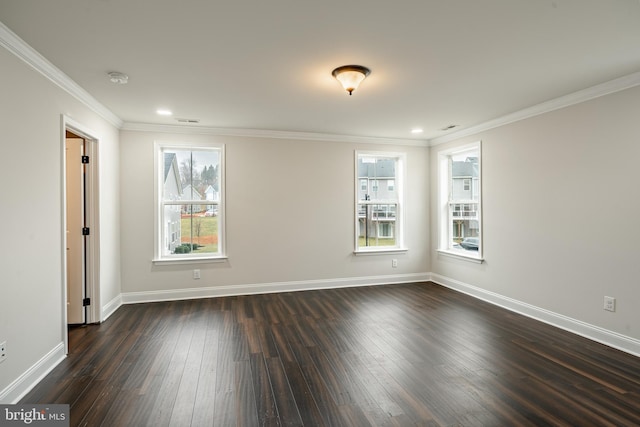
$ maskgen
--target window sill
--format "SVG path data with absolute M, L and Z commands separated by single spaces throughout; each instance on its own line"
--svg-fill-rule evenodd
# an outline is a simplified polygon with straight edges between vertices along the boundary
M 484 258 L 477 256 L 469 255 L 465 253 L 452 250 L 448 250 L 438 249 L 437 252 L 442 255 L 449 257 L 466 261 L 480 264 L 484 262 Z
M 405 253 L 409 250 L 406 248 L 390 248 L 388 249 L 362 250 L 356 250 L 352 253 L 357 256 L 377 255 L 392 254 L 401 253 Z
M 152 262 L 155 265 L 169 265 L 192 264 L 219 263 L 228 262 L 228 256 L 217 256 L 219 257 L 181 258 L 171 258 L 153 259 Z

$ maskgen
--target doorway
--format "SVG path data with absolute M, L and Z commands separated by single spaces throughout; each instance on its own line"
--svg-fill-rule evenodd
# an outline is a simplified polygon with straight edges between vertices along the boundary
M 66 288 L 67 325 L 86 324 L 87 283 L 86 272 L 87 257 L 85 241 L 87 228 L 86 223 L 87 208 L 86 203 L 86 169 L 84 161 L 86 140 L 66 129 L 65 144 L 66 213 Z
M 98 183 L 98 139 L 70 118 L 62 116 L 62 140 L 63 220 L 62 224 L 63 242 L 63 284 L 62 288 L 63 318 L 62 325 L 66 351 L 68 354 L 68 327 L 100 322 L 99 262 Z

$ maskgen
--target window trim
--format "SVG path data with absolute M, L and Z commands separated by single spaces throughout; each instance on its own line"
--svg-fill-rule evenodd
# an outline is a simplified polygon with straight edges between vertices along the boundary
M 154 255 L 152 261 L 153 265 L 170 264 L 190 264 L 224 262 L 228 259 L 226 251 L 226 222 L 225 218 L 226 204 L 225 150 L 225 145 L 220 143 L 206 142 L 162 141 L 154 141 L 154 148 Z M 170 148 L 193 151 L 214 149 L 219 151 L 220 184 L 219 188 L 218 215 L 218 246 L 219 250 L 217 254 L 195 254 L 163 255 L 162 244 L 165 237 L 162 233 L 164 220 L 162 212 L 164 206 L 162 202 L 164 166 L 164 150 Z M 198 200 L 198 204 L 207 205 L 208 200 Z
M 355 185 L 354 204 L 354 249 L 353 253 L 356 255 L 375 255 L 379 254 L 405 252 L 408 250 L 405 245 L 405 222 L 404 214 L 405 210 L 404 185 L 406 181 L 406 167 L 407 157 L 405 152 L 395 152 L 360 150 L 355 150 L 354 155 L 354 181 Z M 369 156 L 379 158 L 396 158 L 397 169 L 395 173 L 394 182 L 395 187 L 393 191 L 397 193 L 397 201 L 373 200 L 369 201 L 369 204 L 386 204 L 389 202 L 396 204 L 395 221 L 395 233 L 396 245 L 392 246 L 379 246 L 359 247 L 358 243 L 359 239 L 359 224 L 358 207 L 360 203 L 358 197 L 360 186 L 360 178 L 358 175 L 358 159 L 362 156 Z
M 438 222 L 437 253 L 454 258 L 479 263 L 484 262 L 483 244 L 484 240 L 483 219 L 483 191 L 482 156 L 482 141 L 477 141 L 472 143 L 454 147 L 449 149 L 443 150 L 438 153 L 438 162 L 437 179 L 438 189 L 437 195 L 438 199 L 438 207 L 437 218 Z M 477 210 L 479 233 L 479 245 L 477 253 L 457 249 L 450 247 L 449 242 L 452 241 L 450 223 L 451 219 L 449 215 L 450 197 L 452 191 L 452 173 L 451 156 L 466 152 L 471 150 L 477 150 L 478 154 L 478 206 Z M 471 185 L 473 188 L 473 181 Z

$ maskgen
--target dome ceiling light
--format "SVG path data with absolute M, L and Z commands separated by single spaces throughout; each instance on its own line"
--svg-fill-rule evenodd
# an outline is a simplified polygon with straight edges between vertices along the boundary
M 351 95 L 354 90 L 358 88 L 359 84 L 371 73 L 370 69 L 359 65 L 344 65 L 333 70 L 332 74 L 342 85 L 345 90 Z

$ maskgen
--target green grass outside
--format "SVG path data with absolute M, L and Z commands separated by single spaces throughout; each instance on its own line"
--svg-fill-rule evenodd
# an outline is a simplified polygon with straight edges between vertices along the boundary
M 218 217 L 204 217 L 195 216 L 191 217 L 186 217 L 181 219 L 181 229 L 182 243 L 190 243 L 189 236 L 192 236 L 191 243 L 202 245 L 193 251 L 193 253 L 214 253 L 218 251 Z M 200 232 L 198 237 L 197 228 L 198 222 L 200 225 Z
M 196 216 L 192 217 L 181 218 L 181 227 L 182 243 L 189 243 L 189 236 L 193 235 L 192 243 L 203 245 L 192 251 L 195 253 L 214 253 L 218 251 L 218 217 L 203 217 Z M 387 246 L 396 246 L 396 238 L 378 238 L 370 237 L 368 247 Z M 360 236 L 359 241 L 359 247 L 366 247 L 365 238 Z M 196 225 L 200 221 L 200 238 L 198 238 Z M 193 223 L 193 234 L 191 229 Z
M 377 238 L 369 237 L 368 247 L 385 246 L 396 246 L 396 238 Z M 364 237 L 359 237 L 359 244 L 358 242 L 359 247 L 367 247 Z

